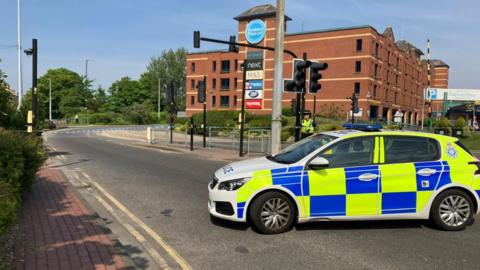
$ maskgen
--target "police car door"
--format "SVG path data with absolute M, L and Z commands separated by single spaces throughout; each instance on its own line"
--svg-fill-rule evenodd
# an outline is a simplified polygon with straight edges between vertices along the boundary
M 429 200 L 437 186 L 441 186 L 443 182 L 450 181 L 448 173 L 442 173 L 445 171 L 449 171 L 448 166 L 445 162 L 440 161 L 440 149 L 438 143 L 433 139 L 423 137 L 409 136 L 392 136 L 382 136 L 380 143 L 381 148 L 380 163 L 381 178 L 382 210 L 383 215 L 416 213 L 422 211 L 426 204 Z
M 329 161 L 329 166 L 323 169 L 309 170 L 308 175 L 309 188 L 308 192 L 310 217 L 330 216 L 357 216 L 376 215 L 380 214 L 379 167 L 373 160 L 378 159 L 378 143 L 379 139 L 372 136 L 364 136 L 341 141 L 321 152 L 318 156 L 325 158 Z

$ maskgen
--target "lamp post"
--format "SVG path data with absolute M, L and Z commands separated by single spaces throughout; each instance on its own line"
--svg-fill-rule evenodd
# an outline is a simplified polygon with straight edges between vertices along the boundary
M 52 118 L 52 91 L 51 93 L 52 89 L 51 80 L 52 79 L 48 78 L 49 82 L 49 119 L 51 122 Z
M 160 108 L 161 98 L 161 81 L 159 76 L 158 81 L 158 91 L 157 108 L 157 115 L 158 121 L 160 120 L 161 106 Z
M 87 81 L 88 78 L 88 62 L 92 62 L 94 60 L 92 59 L 86 59 L 85 62 L 85 77 Z

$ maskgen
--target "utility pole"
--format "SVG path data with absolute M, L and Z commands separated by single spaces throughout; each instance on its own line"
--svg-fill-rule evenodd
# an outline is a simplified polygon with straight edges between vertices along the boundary
M 161 81 L 159 76 L 158 81 L 158 91 L 157 108 L 157 116 L 158 120 L 160 120 L 161 104 L 160 106 L 161 102 Z
M 28 131 L 29 133 L 35 129 L 37 128 L 38 119 L 37 118 L 37 56 L 38 52 L 37 47 L 37 39 L 32 39 L 32 48 L 28 49 L 24 51 L 27 55 L 32 55 L 32 107 L 31 111 L 32 111 L 31 115 L 32 117 L 31 126 L 28 127 Z M 27 122 L 30 122 L 30 116 L 28 120 Z
M 52 91 L 51 93 L 52 89 L 51 80 L 52 79 L 48 78 L 49 82 L 49 119 L 51 122 L 52 118 Z
M 88 62 L 92 62 L 94 60 L 92 59 L 86 59 L 85 62 L 85 77 L 87 81 L 88 79 Z
M 20 5 L 20 0 L 17 0 L 17 55 L 18 77 L 18 104 L 17 109 L 19 110 L 22 104 L 23 96 L 23 85 L 22 62 L 21 41 L 21 32 Z
M 425 108 L 425 97 L 427 94 L 430 95 L 430 78 L 431 74 L 430 65 L 430 41 L 431 40 L 427 39 L 427 91 L 423 90 L 422 103 L 421 131 L 425 130 L 424 129 L 424 124 L 425 112 L 424 114 Z M 428 100 L 430 103 L 430 97 L 429 95 Z
M 279 152 L 281 149 L 281 125 L 282 105 L 283 71 L 284 35 L 284 30 L 285 20 L 284 16 L 285 4 L 285 0 L 277 0 L 276 20 L 275 53 L 274 58 L 275 62 L 274 67 L 274 78 L 272 106 L 271 142 L 271 154 Z

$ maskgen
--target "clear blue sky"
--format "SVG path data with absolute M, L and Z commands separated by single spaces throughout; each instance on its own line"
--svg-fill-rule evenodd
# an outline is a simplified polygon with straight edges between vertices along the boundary
M 65 67 L 84 75 L 84 59 L 95 59 L 89 65 L 89 77 L 95 80 L 94 85 L 109 87 L 112 82 L 123 76 L 137 78 L 145 69 L 151 57 L 157 55 L 164 49 L 183 47 L 192 50 L 192 31 L 198 29 L 206 36 L 224 38 L 237 33 L 237 23 L 232 18 L 253 6 L 267 3 L 276 4 L 271 0 L 136 0 L 22 0 L 22 48 L 29 48 L 33 37 L 39 39 L 39 77 L 51 68 Z M 394 1 L 378 0 L 345 0 L 329 1 L 307 0 L 286 0 L 286 13 L 294 20 L 289 22 L 288 32 L 301 32 L 302 24 L 305 31 L 326 28 L 370 24 L 382 33 L 386 26 L 392 26 L 397 40 L 406 39 L 426 52 L 426 39 L 430 38 L 432 42 L 432 58 L 440 58 L 450 65 L 450 88 L 480 88 L 480 59 L 479 55 L 480 33 L 480 1 L 456 0 L 419 1 L 415 0 Z M 17 89 L 16 48 L 4 48 L 16 44 L 16 0 L 0 0 L 0 68 L 8 74 L 8 82 Z M 24 56 L 24 89 L 31 86 L 31 58 Z M 202 46 L 202 49 L 224 48 L 220 46 Z

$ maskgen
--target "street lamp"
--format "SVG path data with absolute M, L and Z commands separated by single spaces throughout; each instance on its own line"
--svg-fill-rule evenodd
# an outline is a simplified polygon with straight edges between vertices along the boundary
M 91 62 L 95 60 L 93 59 L 86 59 L 85 62 L 85 77 L 87 81 L 88 78 L 88 62 Z
M 52 79 L 48 78 L 49 84 L 49 119 L 51 122 L 52 118 L 52 94 L 51 90 L 52 92 L 51 80 Z

